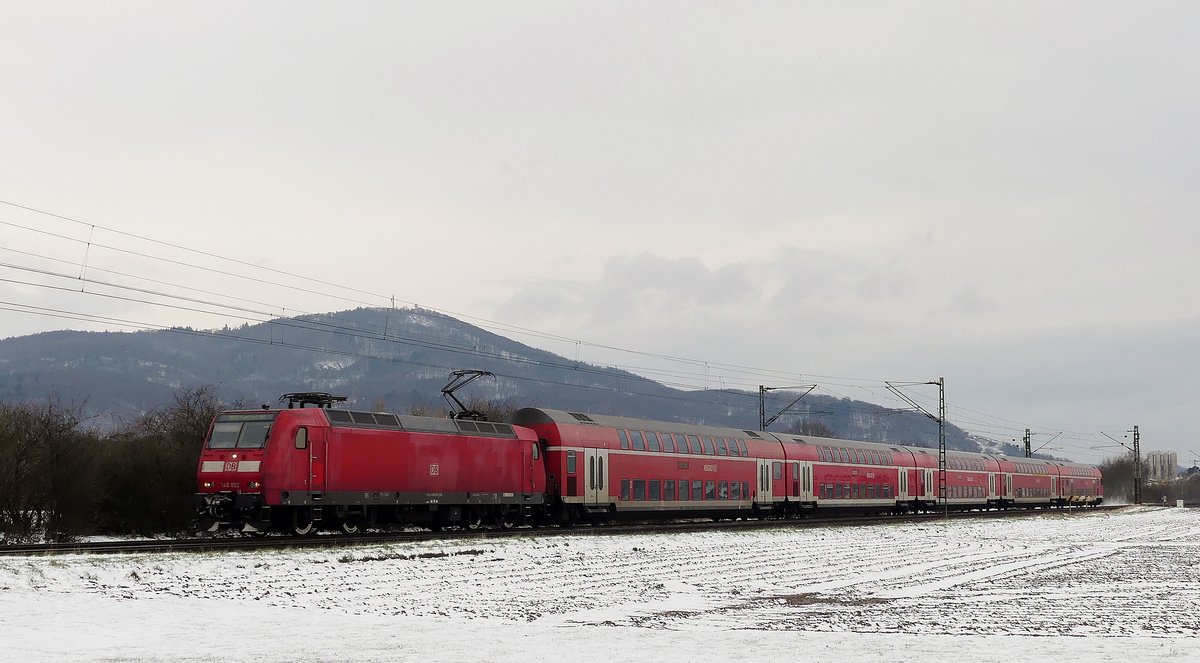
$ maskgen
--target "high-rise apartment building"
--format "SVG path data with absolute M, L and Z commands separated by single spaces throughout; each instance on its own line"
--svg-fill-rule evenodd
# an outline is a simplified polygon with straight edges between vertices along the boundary
M 1145 458 L 1145 462 L 1147 469 L 1147 481 L 1164 481 L 1174 479 L 1178 473 L 1178 457 L 1176 452 L 1153 451 L 1148 453 Z

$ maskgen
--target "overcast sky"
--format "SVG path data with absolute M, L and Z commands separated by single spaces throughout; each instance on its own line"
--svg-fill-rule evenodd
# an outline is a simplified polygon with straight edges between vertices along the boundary
M 105 281 L 161 292 L 182 285 L 190 296 L 283 315 L 407 303 L 562 336 L 577 343 L 505 334 L 584 361 L 673 372 L 673 384 L 756 389 L 758 384 L 816 382 L 821 393 L 880 401 L 883 380 L 946 379 L 951 421 L 1006 442 L 1030 427 L 1053 454 L 1093 462 L 1122 451 L 1108 440 L 1139 424 L 1143 450 L 1175 450 L 1189 466 L 1200 446 L 1196 432 L 1200 265 L 1200 5 L 1192 2 L 550 2 L 410 3 L 0 2 L 0 146 L 0 308 L 37 306 L 146 323 L 214 328 L 242 320 L 131 301 L 183 302 L 100 284 Z M 122 326 L 0 310 L 0 335 Z M 298 290 L 268 285 L 285 277 L 257 267 L 313 277 Z M 180 261 L 259 279 L 224 278 Z M 937 389 L 920 386 L 913 394 L 935 404 Z M 663 362 L 655 353 L 699 362 Z

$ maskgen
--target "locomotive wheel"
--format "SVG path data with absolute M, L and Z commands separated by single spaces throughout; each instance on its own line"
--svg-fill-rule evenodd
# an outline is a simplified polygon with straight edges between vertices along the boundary
M 307 509 L 301 508 L 293 511 L 292 526 L 292 534 L 299 536 L 304 536 L 312 534 L 315 530 L 316 526 L 311 517 L 311 512 Z
M 468 508 L 465 515 L 464 524 L 466 529 L 471 530 L 477 530 L 481 528 L 483 521 L 481 510 L 477 509 Z
M 506 508 L 501 515 L 499 521 L 500 527 L 503 529 L 512 529 L 515 525 L 516 519 L 512 510 Z
M 344 534 L 351 535 L 358 534 L 361 530 L 361 523 L 357 520 L 343 520 L 340 524 L 340 529 Z

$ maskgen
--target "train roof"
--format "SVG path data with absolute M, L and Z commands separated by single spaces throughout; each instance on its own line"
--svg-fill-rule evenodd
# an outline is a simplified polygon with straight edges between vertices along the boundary
M 264 413 L 279 414 L 291 412 L 300 413 L 321 412 L 333 427 L 437 433 L 516 437 L 517 433 L 510 423 L 492 422 L 411 415 L 400 415 L 392 413 L 349 410 L 320 407 L 318 408 L 288 408 L 265 410 L 234 410 L 221 412 L 220 415 L 237 414 L 260 414 Z
M 728 427 L 692 424 L 680 422 L 670 422 L 608 415 L 590 414 L 551 409 L 530 407 L 520 409 L 512 415 L 511 421 L 514 425 L 525 426 L 543 424 L 597 426 L 655 432 L 663 432 L 743 438 L 756 438 L 774 441 L 773 433 Z

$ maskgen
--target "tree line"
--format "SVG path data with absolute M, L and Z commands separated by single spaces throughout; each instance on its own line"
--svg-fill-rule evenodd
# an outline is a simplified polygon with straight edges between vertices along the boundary
M 0 403 L 0 542 L 19 543 L 42 537 L 49 541 L 67 541 L 86 534 L 169 534 L 190 531 L 194 516 L 184 500 L 196 490 L 196 471 L 201 445 L 214 414 L 229 405 L 221 403 L 213 387 L 199 387 L 176 392 L 171 403 L 143 415 L 113 431 L 101 433 L 89 428 L 80 407 L 61 403 L 57 399 L 19 404 Z
M 1142 504 L 1166 504 L 1174 506 L 1177 500 L 1181 500 L 1190 505 L 1200 504 L 1200 473 L 1187 474 L 1171 480 L 1148 483 L 1145 479 L 1149 474 L 1149 468 L 1144 462 L 1141 469 L 1142 483 Z M 1132 452 L 1124 455 L 1104 461 L 1099 466 L 1103 476 L 1106 498 L 1107 502 L 1120 501 L 1132 503 L 1134 498 L 1134 477 L 1136 464 Z
M 196 491 L 196 472 L 202 441 L 215 414 L 223 409 L 247 407 L 242 403 L 222 403 L 214 387 L 204 386 L 176 391 L 171 402 L 143 415 L 112 431 L 102 433 L 88 427 L 81 408 L 54 400 L 28 403 L 0 403 L 0 542 L 17 543 L 43 537 L 49 541 L 68 541 L 83 535 L 102 534 L 158 535 L 192 532 L 194 516 L 185 499 Z M 1200 502 L 1200 473 L 1172 481 L 1143 485 L 1143 503 Z M 1131 455 L 1111 459 L 1100 464 L 1108 500 L 1132 501 L 1134 460 Z M 472 401 L 468 406 L 494 421 L 505 420 L 515 407 L 511 403 Z M 832 436 L 834 432 L 818 422 L 806 421 L 794 426 L 794 432 Z M 418 406 L 410 413 L 443 417 L 444 409 Z

